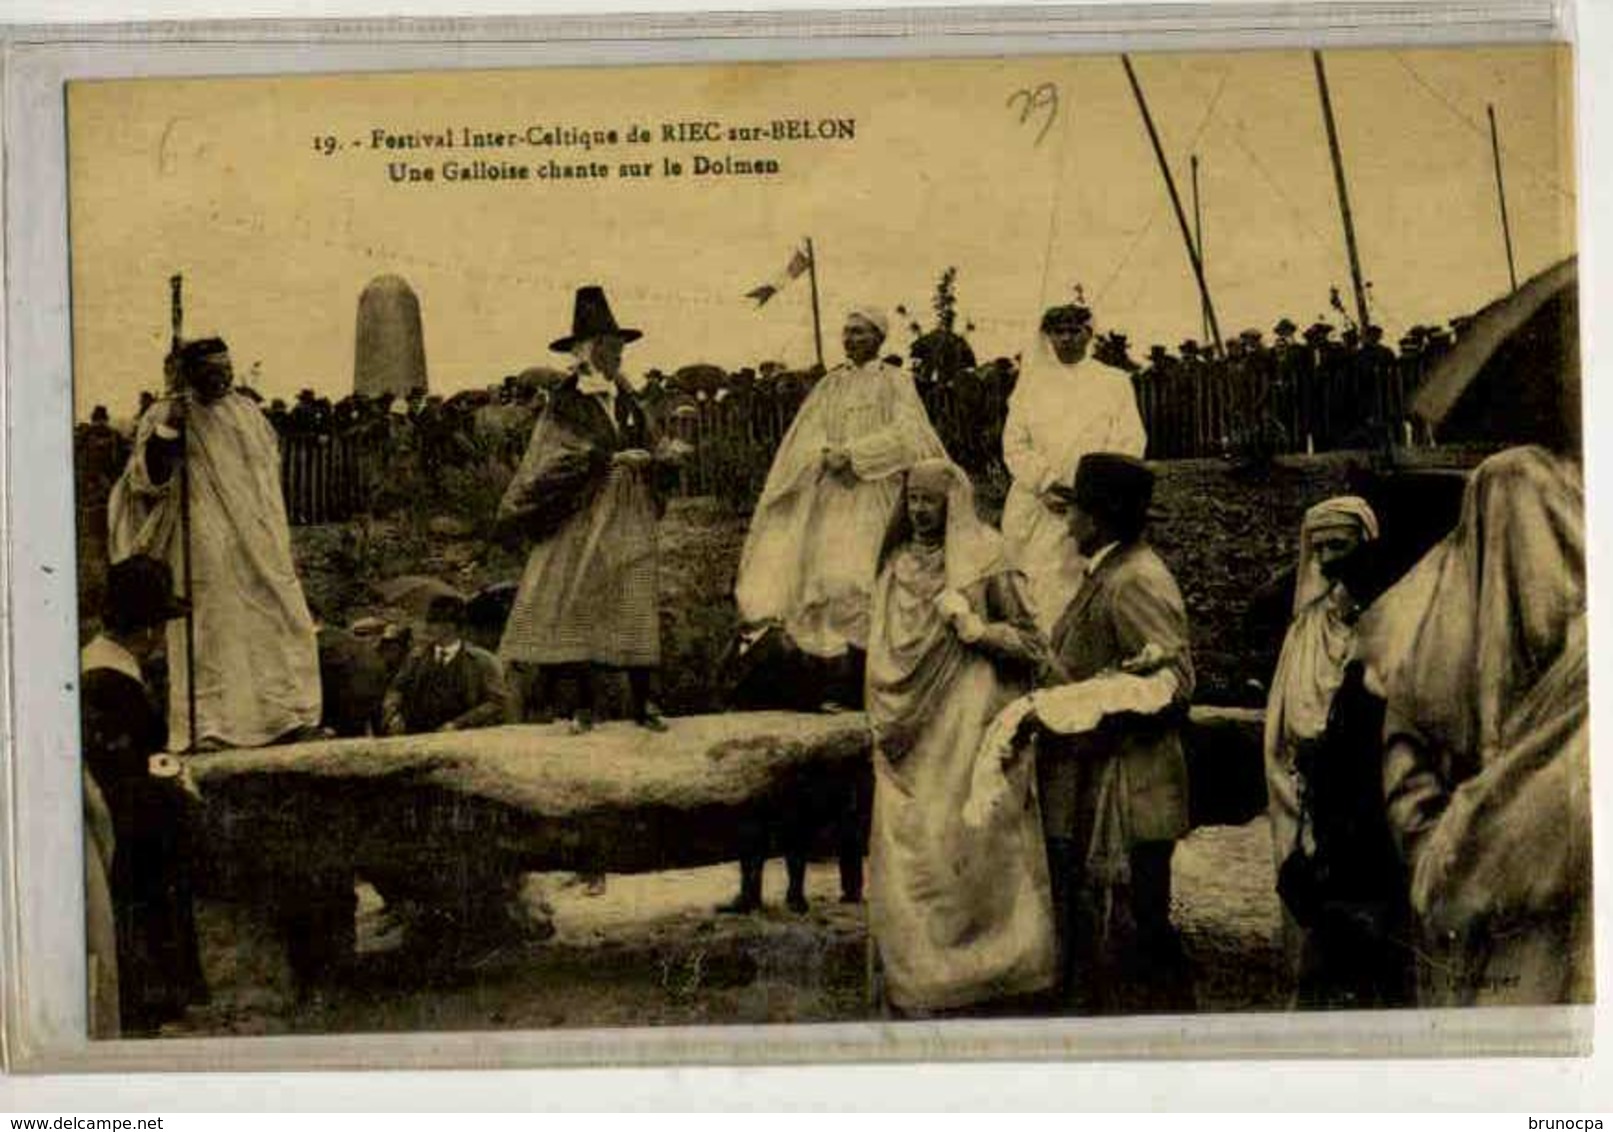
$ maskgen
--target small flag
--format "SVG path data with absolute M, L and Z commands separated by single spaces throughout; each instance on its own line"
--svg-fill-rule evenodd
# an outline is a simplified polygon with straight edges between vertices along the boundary
M 771 279 L 747 292 L 745 297 L 756 300 L 758 307 L 764 305 L 790 282 L 806 272 L 811 265 L 811 259 L 803 248 L 797 246 L 783 272 Z

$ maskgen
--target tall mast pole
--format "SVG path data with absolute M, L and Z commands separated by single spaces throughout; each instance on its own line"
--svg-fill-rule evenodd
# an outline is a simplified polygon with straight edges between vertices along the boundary
M 1487 111 L 1489 123 L 1496 184 L 1511 290 L 1515 292 L 1518 287 L 1516 275 L 1513 249 L 1499 147 L 1497 122 L 1493 105 L 1487 103 Z
M 1201 296 L 1204 317 L 1208 320 L 1212 342 L 1217 356 L 1224 356 L 1224 349 L 1213 305 L 1207 286 L 1201 261 L 1174 181 L 1144 95 L 1128 55 L 1122 54 L 1121 59 L 1138 105 L 1167 189 L 1192 266 Z
M 1335 121 L 1321 51 L 1313 51 L 1313 61 L 1318 84 L 1337 191 L 1342 217 L 1346 244 L 1356 303 L 1359 326 L 1362 334 L 1370 323 L 1366 298 L 1362 277 L 1355 233 Z
M 1204 251 L 1199 174 L 1199 158 L 1196 153 L 1191 156 L 1191 171 L 1194 224 L 1194 243 L 1201 265 L 1205 258 Z M 1207 310 L 1201 302 L 1202 332 L 1207 340 L 1210 334 L 1209 320 Z
M 817 362 L 820 370 L 825 369 L 821 328 L 821 323 L 815 249 L 811 237 L 806 237 L 805 242 L 808 264 L 814 339 Z

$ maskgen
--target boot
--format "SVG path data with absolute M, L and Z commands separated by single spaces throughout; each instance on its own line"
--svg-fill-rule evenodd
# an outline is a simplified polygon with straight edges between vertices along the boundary
M 723 914 L 748 914 L 759 910 L 762 906 L 762 877 L 766 859 L 742 859 L 740 863 L 740 891 L 734 899 L 716 907 L 717 912 Z
M 804 915 L 808 910 L 809 906 L 805 893 L 805 878 L 807 862 L 804 856 L 791 855 L 786 858 L 788 877 L 788 887 L 786 899 L 786 905 L 791 912 Z

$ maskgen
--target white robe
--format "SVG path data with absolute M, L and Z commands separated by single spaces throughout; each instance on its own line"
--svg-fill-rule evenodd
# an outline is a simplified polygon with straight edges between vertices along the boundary
M 946 455 L 908 374 L 875 360 L 861 367 L 846 362 L 827 373 L 803 403 L 776 454 L 748 533 L 736 581 L 736 599 L 743 623 L 779 622 L 803 651 L 823 658 L 843 655 L 849 646 L 865 647 L 879 550 L 891 517 L 901 501 L 902 473 L 918 461 Z M 856 483 L 843 484 L 823 467 L 824 449 L 844 446 L 849 452 Z
M 198 738 L 240 747 L 263 745 L 295 729 L 320 723 L 321 693 L 315 630 L 295 569 L 281 487 L 278 441 L 271 425 L 252 400 L 232 391 L 210 406 L 191 402 L 188 441 L 193 601 L 196 643 L 196 702 Z M 183 586 L 185 550 L 181 536 L 179 468 L 162 485 L 151 482 L 144 454 L 166 402 L 157 402 L 139 422 L 133 455 L 110 496 L 109 513 L 111 560 L 142 552 L 170 563 L 176 586 Z M 174 620 L 167 631 L 170 746 L 178 751 L 190 746 L 185 621 Z
M 1069 367 L 1057 361 L 1042 338 L 1011 397 L 1002 439 L 1004 459 L 1013 478 L 1002 516 L 1002 529 L 1011 565 L 1025 575 L 1039 627 L 1049 633 L 1083 580 L 1084 561 L 1069 533 L 1065 519 L 1045 506 L 1041 496 L 1053 482 L 1070 483 L 1081 456 L 1094 452 L 1114 452 L 1141 458 L 1146 449 L 1146 436 L 1129 375 L 1088 359 Z

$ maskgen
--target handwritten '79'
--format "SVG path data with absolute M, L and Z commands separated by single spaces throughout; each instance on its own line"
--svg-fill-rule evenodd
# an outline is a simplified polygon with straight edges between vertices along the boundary
M 1056 83 L 1045 82 L 1035 87 L 1017 90 L 1010 95 L 1006 104 L 1011 109 L 1017 109 L 1020 125 L 1030 125 L 1034 117 L 1041 115 L 1041 126 L 1036 136 L 1034 144 L 1039 146 L 1055 122 L 1059 111 L 1059 92 Z

